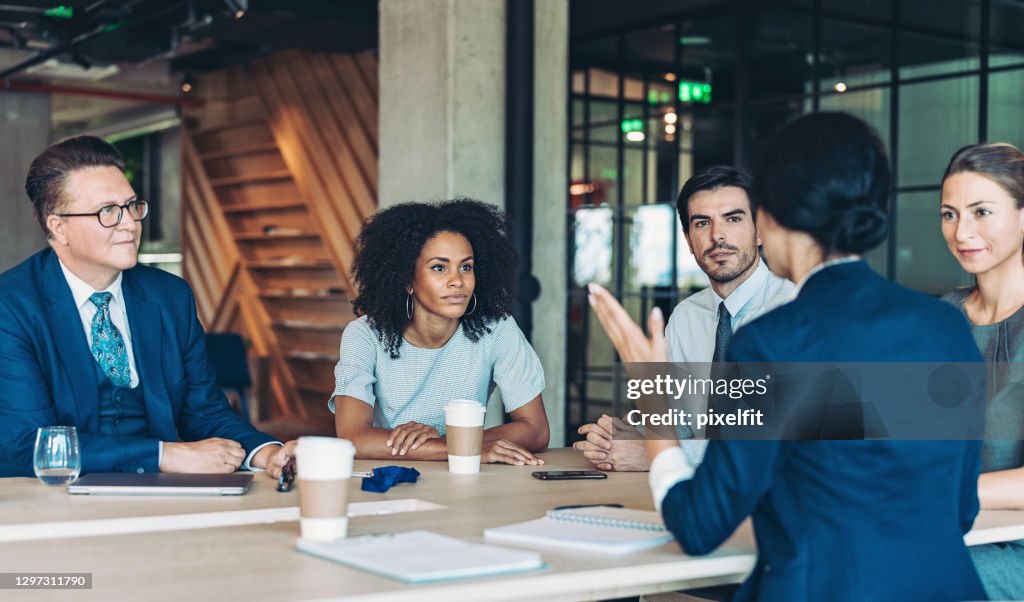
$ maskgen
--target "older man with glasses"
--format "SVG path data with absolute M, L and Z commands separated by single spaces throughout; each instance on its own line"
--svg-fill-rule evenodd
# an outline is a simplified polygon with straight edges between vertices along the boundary
M 276 479 L 293 450 L 250 426 L 232 411 L 215 382 L 191 290 L 186 282 L 168 273 L 137 264 L 143 219 L 149 214 L 149 203 L 138 198 L 124 175 L 125 163 L 114 148 L 97 137 L 81 136 L 50 146 L 31 163 L 25 187 L 49 246 L 0 276 L 0 477 L 33 475 L 33 443 L 38 427 L 56 425 L 78 427 L 83 472 L 138 472 L 222 473 L 242 469 L 264 469 Z

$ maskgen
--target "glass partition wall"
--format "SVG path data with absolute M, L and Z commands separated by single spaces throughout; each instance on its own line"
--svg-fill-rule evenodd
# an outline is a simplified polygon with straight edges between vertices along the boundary
M 875 270 L 901 284 L 936 295 L 969 283 L 941 238 L 938 207 L 940 176 L 951 154 L 963 145 L 981 141 L 1024 142 L 1024 3 L 1011 0 L 798 0 L 781 2 L 724 2 L 678 15 L 664 23 L 588 37 L 573 37 L 570 48 L 571 82 L 569 226 L 567 440 L 577 440 L 576 427 L 603 414 L 619 414 L 625 385 L 613 369 L 617 356 L 586 303 L 585 283 L 597 281 L 613 291 L 641 324 L 654 305 L 666 314 L 683 298 L 709 284 L 690 253 L 675 214 L 675 199 L 680 186 L 696 170 L 716 163 L 748 167 L 760 137 L 796 116 L 817 111 L 846 111 L 874 126 L 890 152 L 893 176 L 889 239 L 866 257 Z

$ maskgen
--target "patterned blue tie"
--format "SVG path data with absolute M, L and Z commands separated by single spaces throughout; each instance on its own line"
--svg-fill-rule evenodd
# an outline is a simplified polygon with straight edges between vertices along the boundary
M 101 292 L 90 295 L 90 301 L 96 306 L 97 311 L 93 318 L 91 329 L 92 340 L 91 353 L 103 371 L 115 386 L 126 387 L 130 384 L 131 376 L 125 344 L 121 334 L 113 324 L 110 317 L 109 305 L 113 295 L 108 292 Z

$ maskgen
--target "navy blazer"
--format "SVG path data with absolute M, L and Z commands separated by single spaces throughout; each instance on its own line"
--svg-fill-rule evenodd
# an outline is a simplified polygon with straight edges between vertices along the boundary
M 757 564 L 735 599 L 860 601 L 869 600 L 958 600 L 987 598 L 962 539 L 978 512 L 977 479 L 980 470 L 979 441 L 714 441 L 709 442 L 705 458 L 692 480 L 677 483 L 664 498 L 662 510 L 667 525 L 687 554 L 706 554 L 724 542 L 747 516 L 752 516 L 758 548 Z M 861 260 L 828 267 L 809 277 L 796 299 L 741 328 L 733 338 L 727 356 L 735 362 L 982 362 L 966 321 L 954 307 L 886 281 Z M 901 403 L 897 398 L 880 403 Z
M 247 452 L 273 439 L 249 425 L 233 412 L 215 382 L 215 376 L 207 356 L 203 327 L 199 323 L 191 289 L 184 280 L 166 272 L 141 265 L 123 272 L 122 287 L 135 359 L 147 408 L 148 437 L 99 434 L 99 382 L 81 319 L 55 253 L 48 247 L 0 276 L 0 477 L 33 475 L 33 451 L 37 427 L 52 425 L 77 426 L 82 460 L 82 472 L 158 472 L 158 442 L 195 441 L 218 436 L 239 442 Z

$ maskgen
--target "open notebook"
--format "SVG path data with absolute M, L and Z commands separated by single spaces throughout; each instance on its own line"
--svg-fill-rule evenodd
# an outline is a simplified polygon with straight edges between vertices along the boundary
M 299 538 L 295 547 L 300 551 L 383 576 L 413 584 L 483 576 L 537 569 L 545 566 L 539 553 L 504 548 L 483 544 L 475 544 L 427 531 L 422 530 L 402 533 L 353 537 L 332 542 L 315 541 Z
M 582 551 L 621 555 L 665 544 L 672 540 L 672 535 L 666 529 L 658 512 L 606 507 L 591 507 L 549 511 L 544 518 L 484 530 L 485 540 L 505 543 L 572 548 Z

